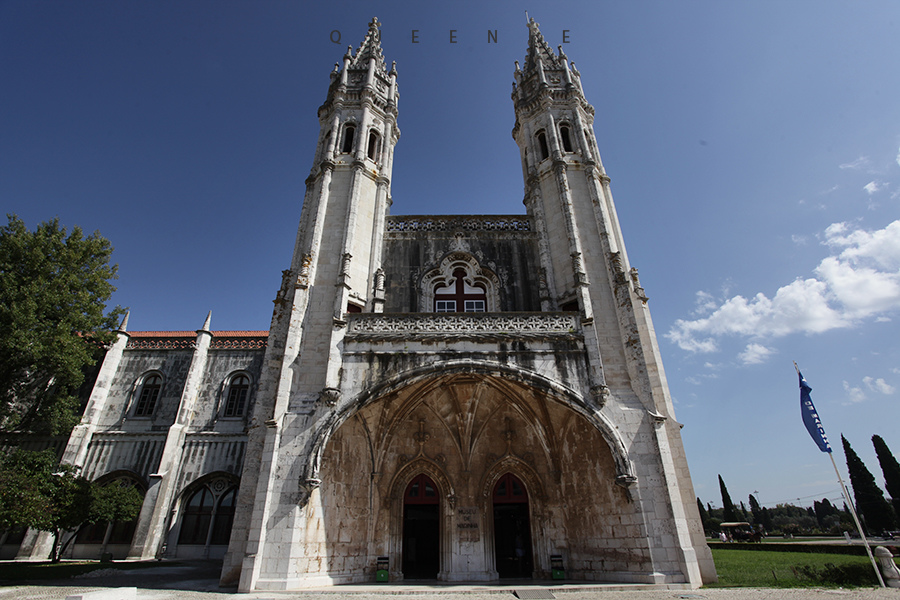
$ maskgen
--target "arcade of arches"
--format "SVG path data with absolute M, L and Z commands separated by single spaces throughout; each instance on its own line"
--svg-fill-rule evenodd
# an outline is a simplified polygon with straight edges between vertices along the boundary
M 595 579 L 613 571 L 634 571 L 647 567 L 649 560 L 636 503 L 615 482 L 617 473 L 610 447 L 596 428 L 578 412 L 532 387 L 504 378 L 459 373 L 418 381 L 369 403 L 348 417 L 336 430 L 322 452 L 321 485 L 307 535 L 320 534 L 322 560 L 307 568 L 333 577 L 371 571 L 377 556 L 389 556 L 391 579 L 438 579 L 448 581 L 481 581 L 507 577 L 550 577 L 550 555 L 564 554 L 568 576 Z

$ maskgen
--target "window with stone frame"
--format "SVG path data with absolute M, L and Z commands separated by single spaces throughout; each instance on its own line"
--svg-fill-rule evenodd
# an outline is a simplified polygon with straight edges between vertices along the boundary
M 435 266 L 426 271 L 421 280 L 421 292 L 418 303 L 418 310 L 422 312 L 448 313 L 485 312 L 502 310 L 499 294 L 500 280 L 492 270 L 482 267 L 476 257 L 467 252 L 456 251 L 448 254 Z
M 227 545 L 229 541 L 234 517 L 237 487 L 222 477 L 196 488 L 187 498 L 183 507 L 178 543 L 186 545 Z
M 250 378 L 245 374 L 241 373 L 232 376 L 229 380 L 226 389 L 225 405 L 222 413 L 224 417 L 239 417 L 244 416 L 248 403 L 250 388 Z
M 476 284 L 471 286 L 465 281 L 467 274 L 463 268 L 458 268 L 453 271 L 453 279 L 445 285 L 436 285 L 434 291 L 434 312 L 485 312 L 487 298 L 485 288 Z
M 163 378 L 157 373 L 151 373 L 144 376 L 136 391 L 136 398 L 134 410 L 134 415 L 139 417 L 150 416 L 154 413 L 160 396 L 163 383 Z
M 573 148 L 571 140 L 571 129 L 568 124 L 563 123 L 559 127 L 560 135 L 563 151 L 569 153 L 573 152 Z
M 367 148 L 367 158 L 371 160 L 376 161 L 378 157 L 379 143 L 379 136 L 377 132 L 371 131 L 369 134 Z
M 537 139 L 539 147 L 541 159 L 543 161 L 549 157 L 549 148 L 546 136 L 546 133 L 542 130 L 537 133 Z
M 352 125 L 347 125 L 344 130 L 343 142 L 342 143 L 341 152 L 347 154 L 352 153 L 354 145 L 356 128 Z

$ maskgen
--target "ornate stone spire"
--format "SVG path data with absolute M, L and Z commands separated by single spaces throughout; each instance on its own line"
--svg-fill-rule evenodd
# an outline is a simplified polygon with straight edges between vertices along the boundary
M 351 45 L 343 58 L 343 64 L 337 64 L 331 74 L 332 81 L 325 104 L 319 110 L 328 109 L 331 103 L 362 97 L 370 99 L 373 103 L 383 109 L 396 108 L 398 93 L 396 81 L 397 74 L 395 65 L 388 71 L 381 48 L 380 23 L 377 18 L 373 18 L 363 40 L 355 54 Z
M 593 110 L 584 98 L 579 74 L 569 62 L 560 45 L 558 53 L 553 50 L 544 38 L 539 29 L 539 24 L 532 18 L 528 20 L 529 36 L 529 43 L 523 67 L 516 60 L 515 79 L 512 96 L 518 112 L 519 108 L 538 109 L 542 102 L 560 103 L 564 104 L 572 100 L 592 114 Z
M 376 66 L 381 73 L 387 74 L 386 68 L 381 46 L 380 29 L 381 24 L 375 16 L 369 24 L 369 28 L 365 37 L 355 55 L 351 59 L 350 68 L 368 69 L 369 58 L 374 58 L 376 62 Z
M 562 61 L 553 51 L 542 35 L 539 29 L 539 25 L 532 17 L 527 24 L 529 31 L 529 46 L 527 51 L 523 74 L 526 77 L 535 72 L 540 68 L 546 69 L 559 70 L 564 68 Z

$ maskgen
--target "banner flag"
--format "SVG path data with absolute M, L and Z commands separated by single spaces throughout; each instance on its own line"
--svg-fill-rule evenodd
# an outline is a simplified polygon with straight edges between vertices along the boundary
M 801 392 L 800 397 L 801 411 L 804 424 L 813 440 L 822 452 L 831 453 L 832 451 L 820 419 L 815 408 L 810 396 L 812 389 L 798 370 L 799 382 Z

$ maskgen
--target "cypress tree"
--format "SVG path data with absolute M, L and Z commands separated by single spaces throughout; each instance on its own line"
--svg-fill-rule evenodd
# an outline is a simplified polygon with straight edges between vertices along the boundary
M 757 500 L 752 493 L 751 495 L 750 493 L 749 498 L 750 511 L 751 511 L 754 524 L 762 524 L 761 516 L 761 508 Z
M 706 536 L 710 536 L 709 523 L 709 515 L 706 509 L 699 498 L 697 496 L 697 504 L 699 512 L 702 525 Z
M 723 520 L 726 522 L 734 522 L 738 520 L 737 513 L 721 475 L 718 476 L 718 477 L 723 504 Z
M 883 439 L 877 435 L 873 435 L 872 440 L 883 473 L 886 489 L 891 498 L 895 512 L 895 516 L 900 516 L 900 466 Z
M 883 493 L 876 483 L 875 479 L 842 434 L 842 441 L 851 483 L 857 508 L 865 522 L 864 526 L 868 532 L 882 532 L 894 528 L 894 516 L 891 506 L 885 499 Z

